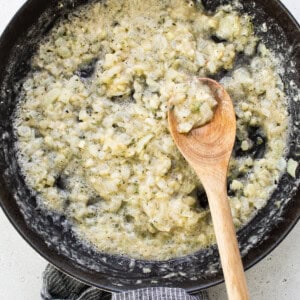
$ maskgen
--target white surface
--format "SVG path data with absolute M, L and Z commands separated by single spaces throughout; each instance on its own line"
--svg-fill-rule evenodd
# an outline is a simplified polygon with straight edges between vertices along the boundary
M 16 232 L 10 224 L 0 209 L 0 300 L 36 300 L 40 299 L 41 275 L 46 265 L 46 261 L 42 258 L 33 250 L 26 243 Z M 300 299 L 300 225 L 299 223 L 281 245 L 260 263 L 247 272 L 247 277 L 252 298 L 256 300 L 295 300 Z M 2 32 L 6 25 L 17 10 L 25 1 L 23 0 L 0 0 L 0 32 Z M 226 299 L 226 294 L 224 285 L 223 284 L 209 290 L 210 300 L 221 300 Z M 300 2 L 295 0 L 286 0 L 282 2 L 292 11 L 298 20 L 300 20 Z

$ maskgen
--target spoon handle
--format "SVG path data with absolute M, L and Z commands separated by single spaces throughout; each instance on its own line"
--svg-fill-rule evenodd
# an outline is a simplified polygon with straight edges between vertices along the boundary
M 249 300 L 249 295 L 245 275 L 237 241 L 235 229 L 232 218 L 231 211 L 227 195 L 227 191 L 225 183 L 221 185 L 206 187 L 206 190 L 209 202 L 210 209 L 215 230 L 216 237 L 224 275 L 226 284 L 227 292 L 229 300 Z

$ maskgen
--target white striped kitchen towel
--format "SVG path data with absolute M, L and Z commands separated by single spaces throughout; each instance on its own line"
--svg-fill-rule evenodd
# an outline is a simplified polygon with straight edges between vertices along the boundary
M 59 271 L 49 264 L 43 274 L 43 285 L 41 295 L 43 300 L 118 300 L 208 300 L 207 292 L 200 292 L 198 295 L 192 296 L 186 293 L 185 290 L 178 288 L 168 288 L 164 287 L 150 288 L 146 288 L 119 293 L 115 293 L 111 294 L 98 289 L 97 288 L 88 286 L 78 281 Z

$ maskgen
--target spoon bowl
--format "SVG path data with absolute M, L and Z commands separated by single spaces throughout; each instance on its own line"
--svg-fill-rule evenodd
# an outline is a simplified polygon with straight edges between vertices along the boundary
M 215 166 L 221 164 L 223 165 L 218 168 L 218 175 L 227 176 L 227 168 L 234 144 L 236 133 L 236 121 L 234 109 L 231 99 L 227 92 L 220 84 L 213 80 L 208 78 L 200 78 L 199 80 L 204 84 L 208 85 L 212 92 L 218 104 L 214 113 L 213 119 L 208 123 L 200 127 L 192 129 L 188 134 L 181 133 L 177 131 L 177 121 L 175 116 L 170 109 L 168 115 L 169 126 L 171 134 L 177 146 L 182 154 L 192 167 L 197 169 L 197 174 L 202 182 L 206 180 L 207 175 L 214 171 Z M 222 174 L 219 173 L 222 170 Z

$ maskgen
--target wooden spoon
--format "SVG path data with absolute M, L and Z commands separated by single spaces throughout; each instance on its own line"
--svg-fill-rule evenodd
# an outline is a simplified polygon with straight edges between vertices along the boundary
M 227 196 L 227 174 L 228 166 L 234 144 L 236 133 L 236 120 L 233 105 L 229 95 L 221 85 L 215 81 L 207 78 L 200 78 L 201 83 L 208 85 L 217 100 L 218 104 L 212 121 L 202 127 L 196 128 L 187 134 L 182 134 L 177 131 L 177 121 L 171 108 L 168 113 L 169 127 L 174 140 L 179 150 L 197 174 L 206 191 L 213 223 L 227 289 L 227 293 L 230 300 L 245 300 L 249 299 L 249 295 L 234 226 L 229 203 Z

